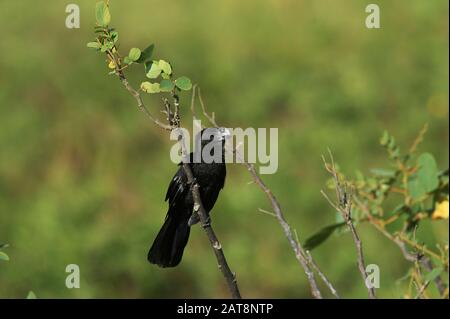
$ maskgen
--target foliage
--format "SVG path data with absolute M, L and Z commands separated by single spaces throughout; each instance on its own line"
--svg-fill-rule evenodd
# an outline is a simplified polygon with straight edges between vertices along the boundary
M 155 81 L 160 79 L 160 82 L 153 82 L 145 81 L 141 83 L 140 88 L 143 92 L 149 93 L 172 92 L 172 94 L 180 90 L 189 91 L 192 87 L 191 81 L 188 77 L 184 76 L 173 79 L 173 70 L 171 64 L 164 60 L 151 60 L 154 44 L 151 44 L 142 51 L 138 48 L 134 47 L 130 49 L 128 55 L 123 58 L 118 51 L 118 43 L 119 33 L 113 28 L 109 27 L 111 20 L 111 16 L 109 9 L 108 1 L 101 1 L 96 3 L 96 17 L 97 25 L 94 30 L 97 34 L 95 41 L 87 43 L 87 47 L 94 49 L 102 53 L 106 53 L 108 57 L 108 67 L 115 70 L 109 73 L 113 74 L 117 73 L 116 65 L 121 71 L 133 64 L 143 64 L 146 77 Z
M 0 244 L 0 261 L 9 261 L 9 257 L 4 251 L 3 253 L 3 249 L 8 247 L 10 245 L 6 244 Z
M 434 248 L 428 248 L 416 235 L 422 221 L 427 220 L 448 219 L 449 187 L 449 169 L 439 171 L 434 156 L 428 152 L 417 154 L 417 148 L 422 141 L 429 126 L 425 126 L 406 153 L 402 153 L 394 137 L 385 131 L 380 140 L 380 144 L 387 152 L 389 161 L 387 167 L 371 169 L 371 173 L 367 176 L 358 171 L 355 179 L 348 181 L 354 190 L 354 204 L 352 215 L 355 224 L 368 223 L 373 225 L 385 236 L 395 242 L 404 245 L 421 256 L 426 256 L 432 259 L 436 267 L 425 274 L 423 278 L 416 264 L 411 265 L 409 275 L 414 283 L 420 288 L 426 282 L 434 280 L 445 272 L 448 279 L 448 242 L 436 242 Z M 345 225 L 345 223 L 338 223 L 324 228 L 309 238 L 305 243 L 306 249 L 312 249 L 323 243 L 333 232 Z M 332 188 L 336 187 L 334 183 L 329 182 Z M 448 283 L 446 293 L 448 297 Z M 410 289 L 407 295 L 411 296 Z M 342 172 L 340 174 L 344 180 Z

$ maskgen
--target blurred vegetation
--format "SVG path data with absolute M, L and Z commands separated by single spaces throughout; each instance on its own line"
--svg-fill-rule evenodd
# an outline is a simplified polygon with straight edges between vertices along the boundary
M 321 160 L 328 147 L 332 149 L 342 171 L 367 174 L 371 169 L 385 166 L 385 151 L 377 146 L 379 137 L 385 129 L 395 136 L 399 145 L 410 145 L 424 123 L 429 123 L 429 131 L 419 151 L 434 154 L 438 168 L 448 168 L 448 2 L 444 0 L 428 1 L 415 0 L 379 1 L 382 19 L 380 30 L 369 30 L 364 27 L 366 1 L 273 1 L 228 1 L 219 3 L 207 1 L 115 1 L 111 9 L 115 25 L 124 37 L 121 42 L 125 51 L 138 44 L 156 43 L 155 56 L 165 57 L 200 86 L 209 109 L 215 111 L 221 124 L 233 127 L 279 127 L 279 169 L 277 174 L 263 177 L 277 195 L 288 219 L 303 241 L 324 226 L 335 222 L 335 215 L 319 192 L 328 177 Z M 92 37 L 94 2 L 85 0 L 77 2 L 81 9 L 81 30 L 65 29 L 65 3 L 49 0 L 43 6 L 28 2 L 0 2 L 0 25 L 6 30 L 0 43 L 0 128 L 0 241 L 10 243 L 7 252 L 11 260 L 0 264 L 0 297 L 24 297 L 30 289 L 40 297 L 227 297 L 227 291 L 204 233 L 199 227 L 194 228 L 181 265 L 174 269 L 161 269 L 147 264 L 146 253 L 166 213 L 166 204 L 163 200 L 168 182 L 176 169 L 169 159 L 170 141 L 164 132 L 150 124 L 135 107 L 134 102 L 116 79 L 107 75 L 107 64 L 103 57 L 88 52 L 86 44 Z M 272 218 L 258 212 L 258 208 L 269 209 L 263 194 L 249 183 L 250 178 L 240 165 L 228 165 L 227 184 L 215 207 L 213 223 L 245 297 L 310 297 L 306 281 L 279 227 Z M 398 280 L 408 274 L 410 266 L 396 246 L 369 225 L 361 224 L 357 226 L 363 243 L 367 263 L 377 263 L 381 270 L 381 286 L 377 296 L 389 298 L 402 296 L 409 282 Z M 316 260 L 343 297 L 360 297 L 366 294 L 357 269 L 354 248 L 349 234 L 341 234 L 338 240 L 332 237 L 312 252 Z M 430 219 L 422 220 L 417 231 L 423 244 L 435 250 L 435 242 L 448 242 L 448 220 Z M 81 289 L 65 288 L 65 266 L 70 263 L 79 264 L 81 271 Z M 148 97 L 148 104 L 159 108 L 160 99 Z M 189 102 L 189 94 L 182 94 L 183 106 Z

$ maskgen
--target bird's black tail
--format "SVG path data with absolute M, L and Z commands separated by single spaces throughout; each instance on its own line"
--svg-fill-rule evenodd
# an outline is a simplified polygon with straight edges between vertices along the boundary
M 182 258 L 183 252 L 188 240 L 190 232 L 190 228 L 188 224 L 189 216 L 185 219 L 183 215 L 180 221 L 180 215 L 169 211 L 169 212 L 163 225 L 151 247 L 148 254 L 148 261 L 161 267 L 174 267 L 178 265 Z

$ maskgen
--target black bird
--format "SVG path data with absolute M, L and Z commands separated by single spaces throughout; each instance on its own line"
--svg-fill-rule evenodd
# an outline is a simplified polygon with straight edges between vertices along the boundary
M 165 221 L 161 229 L 155 239 L 148 253 L 148 261 L 161 267 L 176 267 L 181 261 L 184 249 L 188 241 L 191 226 L 199 221 L 199 215 L 193 213 L 194 202 L 191 189 L 185 172 L 180 163 L 179 169 L 171 181 L 167 191 L 165 200 L 168 200 L 169 206 Z M 218 197 L 220 191 L 224 186 L 226 174 L 225 157 L 224 144 L 225 146 L 225 138 L 229 135 L 229 131 L 224 128 L 208 128 L 202 130 L 197 138 L 196 145 L 199 145 L 199 138 L 201 141 L 201 150 L 197 146 L 194 153 L 190 153 L 190 167 L 194 177 L 200 188 L 200 194 L 204 208 L 208 214 L 213 207 Z M 210 155 L 209 159 L 205 157 L 205 155 Z M 203 150 L 203 156 L 200 156 Z

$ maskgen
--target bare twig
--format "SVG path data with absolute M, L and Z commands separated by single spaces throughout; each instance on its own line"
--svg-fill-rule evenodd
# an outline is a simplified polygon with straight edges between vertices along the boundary
M 210 116 L 206 109 L 201 93 L 200 86 L 198 89 L 198 94 L 199 100 L 203 114 L 208 120 L 210 123 L 216 127 L 219 127 L 216 121 L 215 120 L 215 114 L 213 111 Z
M 444 297 L 446 293 L 447 288 L 445 283 L 441 277 L 442 276 L 437 276 L 434 280 L 435 283 L 441 297 Z M 428 272 L 431 272 L 434 268 L 432 263 L 430 259 L 428 257 L 424 256 L 420 259 L 421 266 Z
M 418 146 L 422 143 L 425 135 L 428 130 L 428 123 L 426 123 L 417 136 L 410 148 L 408 154 L 412 154 L 416 151 Z
M 304 270 L 310 285 L 311 291 L 314 298 L 321 299 L 322 296 L 316 282 L 313 271 L 311 270 L 305 257 L 305 253 L 301 243 L 295 240 L 290 226 L 286 220 L 282 211 L 280 205 L 278 201 L 270 189 L 267 187 L 258 174 L 253 164 L 243 161 L 243 163 L 252 176 L 257 186 L 264 192 L 271 204 L 274 213 L 278 221 L 282 228 L 284 233 L 287 238 L 289 243 L 295 254 L 296 258 Z
M 340 297 L 337 292 L 336 290 L 330 281 L 327 277 L 321 270 L 316 263 L 312 257 L 311 253 L 307 250 L 306 252 L 306 256 L 308 261 L 311 266 L 316 272 L 322 280 L 324 283 L 329 289 L 332 294 L 338 299 L 340 299 Z
M 419 299 L 423 298 L 424 293 L 425 291 L 428 287 L 430 283 L 429 279 L 428 281 L 425 282 L 418 290 L 418 292 L 415 298 L 415 299 Z
M 340 299 L 340 298 L 336 290 L 330 281 L 318 266 L 316 262 L 314 260 L 310 252 L 311 251 L 306 250 L 304 256 L 306 260 L 307 260 L 309 264 L 319 276 L 327 287 L 328 287 L 331 293 L 338 299 Z M 294 232 L 297 243 L 299 243 L 299 240 L 298 235 L 296 230 L 294 230 Z
M 326 169 L 332 176 L 335 184 L 336 196 L 336 202 L 334 202 L 327 196 L 325 192 L 321 191 L 323 195 L 332 206 L 339 212 L 340 212 L 346 223 L 351 233 L 356 249 L 358 257 L 358 268 L 369 294 L 369 298 L 376 299 L 375 290 L 373 287 L 369 287 L 367 277 L 366 268 L 363 251 L 362 244 L 351 217 L 352 203 L 352 199 L 353 195 L 351 190 L 345 180 L 342 182 L 336 170 L 333 156 L 330 150 L 328 150 L 331 163 L 330 165 L 326 162 L 325 157 L 322 157 Z
M 192 193 L 194 201 L 194 210 L 198 213 L 203 228 L 206 233 L 215 254 L 218 266 L 226 281 L 232 298 L 239 299 L 241 298 L 240 292 L 237 283 L 236 277 L 229 267 L 227 262 L 221 245 L 211 225 L 209 217 L 203 205 L 200 194 L 198 182 L 196 182 L 189 164 L 183 162 L 183 168 L 187 176 L 188 182 L 191 186 Z M 180 126 L 179 109 L 179 98 L 175 91 L 172 94 L 174 102 L 174 113 L 170 109 L 170 105 L 167 100 L 164 102 L 168 119 L 169 125 L 165 124 L 154 118 L 144 103 L 139 92 L 134 89 L 129 83 L 120 64 L 120 59 L 117 58 L 111 50 L 106 53 L 115 62 L 115 71 L 121 82 L 131 95 L 136 99 L 138 106 L 148 117 L 152 122 L 161 128 L 170 131 Z M 181 142 L 184 155 L 185 153 L 184 138 Z
M 310 284 L 311 292 L 314 298 L 321 300 L 322 296 L 315 279 L 314 273 L 309 266 L 309 264 L 304 250 L 300 243 L 294 239 L 292 230 L 285 218 L 278 201 L 272 192 L 263 181 L 257 172 L 254 165 L 248 162 L 241 157 L 240 161 L 247 169 L 251 175 L 255 184 L 262 190 L 268 199 L 274 212 L 269 214 L 274 216 L 280 224 L 289 243 L 295 254 L 296 258 L 302 267 Z M 214 113 L 208 113 L 202 98 L 200 88 L 197 89 L 200 104 L 203 114 L 210 123 L 215 127 L 219 127 L 215 119 Z M 238 147 L 231 151 L 239 157 Z M 191 106 L 191 110 L 195 118 L 194 104 L 192 101 Z
M 139 108 L 154 124 L 165 130 L 170 131 L 174 128 L 170 125 L 165 124 L 156 118 L 155 119 L 149 110 L 144 103 L 141 96 L 129 83 L 122 70 L 121 69 L 117 69 L 116 71 L 118 75 L 120 80 L 125 87 L 129 92 L 136 100 Z

